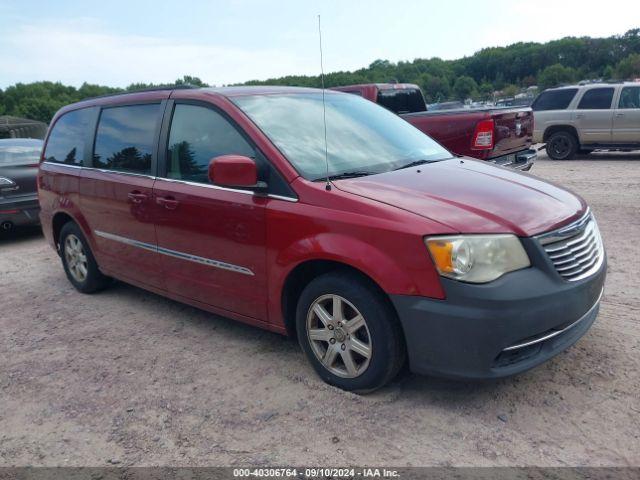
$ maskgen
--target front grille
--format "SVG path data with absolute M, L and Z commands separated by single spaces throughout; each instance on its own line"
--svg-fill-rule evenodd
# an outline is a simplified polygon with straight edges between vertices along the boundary
M 540 235 L 538 239 L 558 272 L 566 281 L 575 281 L 583 279 L 595 273 L 600 267 L 604 259 L 604 248 L 598 227 L 593 216 L 588 212 L 581 219 L 569 225 L 555 231 Z

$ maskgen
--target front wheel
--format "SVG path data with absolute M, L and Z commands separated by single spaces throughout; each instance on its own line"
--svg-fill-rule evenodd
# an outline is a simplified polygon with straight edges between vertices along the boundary
M 307 357 L 320 377 L 328 383 L 346 390 L 364 393 L 380 388 L 396 376 L 405 361 L 405 348 L 403 336 L 395 313 L 383 293 L 360 276 L 346 272 L 332 272 L 316 278 L 304 289 L 298 303 L 296 319 L 298 339 Z

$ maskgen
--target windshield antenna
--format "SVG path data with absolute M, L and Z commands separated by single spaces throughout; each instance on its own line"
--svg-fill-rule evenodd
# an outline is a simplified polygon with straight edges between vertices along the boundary
M 326 107 L 325 104 L 325 89 L 324 80 L 323 59 L 322 42 L 321 23 L 321 16 L 318 15 L 319 46 L 320 52 L 321 85 L 322 89 L 323 120 L 324 130 L 325 155 L 326 171 L 326 182 L 325 189 L 329 192 L 331 189 L 331 184 L 329 178 L 328 146 L 327 141 Z

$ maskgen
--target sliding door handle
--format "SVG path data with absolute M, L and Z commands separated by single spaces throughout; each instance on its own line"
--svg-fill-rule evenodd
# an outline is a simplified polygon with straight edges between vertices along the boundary
M 170 210 L 174 210 L 178 207 L 179 203 L 179 201 L 172 197 L 157 197 L 155 202 L 159 205 L 163 206 L 167 209 Z
M 130 202 L 136 204 L 140 204 L 147 200 L 148 196 L 145 194 L 138 191 L 133 191 L 129 193 L 128 194 L 128 198 Z

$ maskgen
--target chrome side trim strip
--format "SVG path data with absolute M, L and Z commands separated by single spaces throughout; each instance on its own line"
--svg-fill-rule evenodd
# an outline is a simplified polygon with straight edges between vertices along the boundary
M 564 333 L 577 325 L 590 315 L 593 311 L 599 304 L 604 292 L 604 289 L 602 289 L 598 298 L 592 307 L 580 318 L 563 329 L 554 331 L 548 334 L 538 338 L 525 342 L 507 347 L 502 351 L 511 351 L 529 346 L 540 343 Z
M 211 259 L 173 250 L 113 234 L 97 230 L 93 230 L 95 234 L 103 238 L 133 246 L 165 255 L 184 260 L 190 261 L 212 267 L 234 272 L 251 276 L 255 275 L 253 271 L 247 268 L 213 259 Z
M 88 167 L 45 161 L 44 163 L 52 165 L 72 168 L 83 169 L 93 171 L 98 171 L 103 173 L 142 177 L 157 180 L 184 184 L 192 186 L 207 188 L 244 194 L 251 195 L 257 195 L 254 191 L 250 190 L 237 189 L 233 188 L 182 180 L 136 173 L 102 169 L 92 167 Z M 273 194 L 267 194 L 266 197 L 273 199 L 286 201 L 295 203 L 298 202 L 298 198 L 284 196 Z

